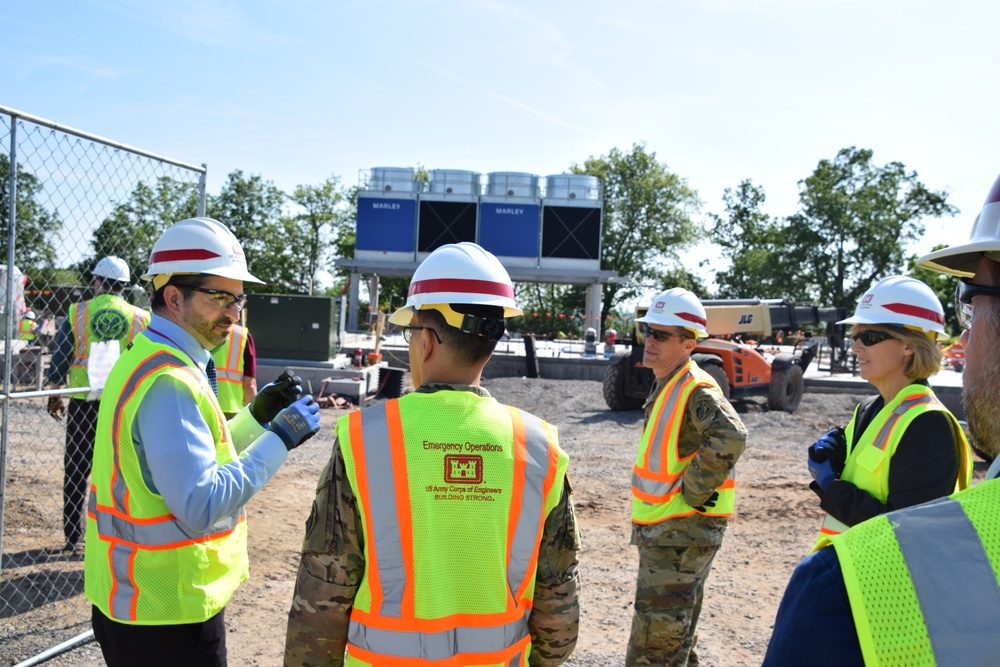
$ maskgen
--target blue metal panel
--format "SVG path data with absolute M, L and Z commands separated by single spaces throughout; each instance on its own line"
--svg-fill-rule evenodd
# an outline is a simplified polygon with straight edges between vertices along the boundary
M 415 246 L 417 211 L 417 203 L 415 198 L 383 198 L 359 196 L 357 216 L 356 249 L 361 250 L 397 252 L 415 252 Z
M 480 202 L 480 219 L 479 240 L 482 247 L 498 256 L 521 257 L 533 258 L 538 256 L 539 244 L 540 205 L 531 203 L 487 202 Z

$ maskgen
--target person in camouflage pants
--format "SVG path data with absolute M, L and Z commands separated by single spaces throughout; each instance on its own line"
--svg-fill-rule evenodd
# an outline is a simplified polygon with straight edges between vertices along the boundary
M 405 659 L 422 664 L 483 664 L 483 657 L 506 655 L 503 664 L 555 667 L 565 662 L 576 646 L 579 618 L 577 559 L 579 539 L 568 476 L 555 471 L 556 460 L 563 471 L 567 459 L 558 447 L 555 429 L 547 425 L 550 469 L 552 507 L 543 516 L 533 515 L 540 540 L 529 560 L 505 557 L 515 547 L 500 540 L 519 510 L 516 485 L 503 470 L 516 445 L 510 439 L 510 413 L 479 386 L 481 372 L 504 329 L 504 318 L 516 313 L 509 277 L 494 257 L 472 243 L 440 247 L 417 268 L 406 305 L 389 320 L 403 327 L 409 346 L 413 394 L 340 418 L 332 457 L 321 475 L 306 532 L 288 621 L 284 665 L 344 665 L 345 652 L 367 663 L 381 664 L 377 658 L 391 650 L 396 664 Z M 404 527 L 425 547 L 415 549 L 399 607 L 389 613 L 369 601 L 378 589 L 381 601 L 394 594 L 386 578 L 398 577 L 380 547 L 372 553 L 382 534 L 373 519 L 374 495 L 401 497 L 408 512 L 393 511 L 392 522 Z M 401 442 L 379 461 L 381 471 L 391 467 L 413 483 L 369 487 L 368 454 L 374 435 L 364 425 L 381 413 L 398 415 Z M 442 451 L 475 451 L 485 451 L 480 483 L 490 491 L 467 493 L 472 487 L 453 480 L 439 487 L 427 483 L 428 475 L 449 465 Z M 435 302 L 434 281 L 449 280 L 449 274 L 464 276 L 472 290 L 493 279 L 491 290 L 509 293 L 509 299 L 448 293 L 449 303 Z M 485 646 L 481 637 L 493 633 L 496 615 L 482 610 L 504 608 L 514 612 L 524 609 L 525 626 L 511 623 L 503 646 Z M 454 577 L 443 583 L 448 574 L 430 575 L 428 542 L 445 555 L 459 543 Z M 469 511 L 482 495 L 486 492 L 503 501 L 491 514 L 493 522 L 466 521 Z M 417 654 L 400 658 L 403 641 L 376 642 L 388 624 Z M 509 572 L 523 562 L 525 593 L 508 591 Z M 434 522 L 421 521 L 418 507 L 433 508 Z M 532 478 L 525 473 L 526 496 L 538 493 Z M 449 608 L 450 615 L 429 619 L 431 609 Z M 529 468 L 545 464 L 542 457 L 526 462 Z M 484 558 L 475 558 L 476 549 L 489 549 Z M 503 558 L 493 558 L 495 547 L 504 550 Z M 461 440 L 448 439 L 447 433 L 461 433 Z M 500 416 L 490 423 L 482 415 Z
M 695 649 L 697 624 L 701 609 L 705 583 L 729 521 L 735 484 L 734 467 L 745 446 L 747 432 L 738 415 L 712 380 L 689 359 L 699 336 L 705 336 L 705 309 L 692 293 L 677 287 L 658 296 L 645 316 L 639 319 L 645 334 L 644 365 L 652 369 L 657 380 L 644 406 L 645 425 L 633 478 L 633 519 L 631 544 L 638 546 L 639 562 L 633 619 L 625 665 L 687 666 L 700 664 Z

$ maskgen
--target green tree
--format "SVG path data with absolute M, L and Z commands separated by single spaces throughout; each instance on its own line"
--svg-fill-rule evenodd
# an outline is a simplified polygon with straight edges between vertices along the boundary
M 294 221 L 282 215 L 286 194 L 259 175 L 245 176 L 242 170 L 235 170 L 229 175 L 218 196 L 209 198 L 207 209 L 209 217 L 215 218 L 227 226 L 239 240 L 246 256 L 249 273 L 268 283 L 264 285 L 248 284 L 244 287 L 249 291 L 269 293 L 307 293 L 308 285 L 302 282 L 303 274 L 299 269 L 305 259 L 300 249 L 305 241 Z
M 785 234 L 792 258 L 801 258 L 798 271 L 790 275 L 808 285 L 815 300 L 825 305 L 851 307 L 876 279 L 901 272 L 906 258 L 904 247 L 924 234 L 923 217 L 953 216 L 958 209 L 947 203 L 947 192 L 931 190 L 918 180 L 916 171 L 908 171 L 901 162 L 892 162 L 880 167 L 873 163 L 871 149 L 843 148 L 833 160 L 821 160 L 813 174 L 800 182 L 800 211 L 787 219 Z
M 83 282 L 90 283 L 92 270 L 98 260 L 109 255 L 119 256 L 128 264 L 134 284 L 147 268 L 152 248 L 163 231 L 177 221 L 193 217 L 197 214 L 198 184 L 181 182 L 168 177 L 160 177 L 153 186 L 141 181 L 134 187 L 127 200 L 116 205 L 112 211 L 95 229 L 91 241 L 93 254 L 78 262 L 77 269 Z
M 791 300 L 809 300 L 808 287 L 804 282 L 788 279 L 795 272 L 795 259 L 786 243 L 781 223 L 772 219 L 760 210 L 766 199 L 763 188 L 756 186 L 749 180 L 743 180 L 735 190 L 727 188 L 724 193 L 725 215 L 708 214 L 712 221 L 711 240 L 722 248 L 722 255 L 731 261 L 729 269 L 716 272 L 719 298 L 783 298 Z
M 657 161 L 655 152 L 647 152 L 644 145 L 634 144 L 628 153 L 615 148 L 605 156 L 588 158 L 583 164 L 570 167 L 573 173 L 596 176 L 602 181 L 604 189 L 604 210 L 601 265 L 603 269 L 616 271 L 622 281 L 603 284 L 601 323 L 605 322 L 614 305 L 620 300 L 632 298 L 659 287 L 667 269 L 680 264 L 680 253 L 694 242 L 699 229 L 690 217 L 701 205 L 696 192 L 688 186 L 686 180 L 669 171 L 667 165 Z
M 303 210 L 294 216 L 294 222 L 303 241 L 298 253 L 302 258 L 300 281 L 308 285 L 308 294 L 321 287 L 316 284 L 318 271 L 325 265 L 324 259 L 331 247 L 331 236 L 340 230 L 336 223 L 345 215 L 346 194 L 339 184 L 339 177 L 331 176 L 318 186 L 306 185 L 297 185 L 290 199 Z
M 64 224 L 56 212 L 47 210 L 39 200 L 44 187 L 42 181 L 19 164 L 16 175 L 14 264 L 24 274 L 35 278 L 43 274 L 52 274 L 57 251 L 54 244 Z M 10 158 L 0 154 L 0 225 L 4 233 L 0 241 L 0 264 L 6 264 L 10 202 Z

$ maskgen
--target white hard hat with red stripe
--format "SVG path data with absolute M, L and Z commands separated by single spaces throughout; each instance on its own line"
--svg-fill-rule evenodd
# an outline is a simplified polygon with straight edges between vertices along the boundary
M 868 324 L 899 325 L 920 330 L 926 333 L 944 334 L 944 312 L 941 303 L 929 286 L 919 280 L 903 276 L 891 276 L 881 280 L 867 291 L 858 302 L 854 315 L 847 319 L 837 322 L 837 324 Z
M 248 272 L 246 259 L 241 245 L 231 231 L 221 223 L 211 218 L 200 217 L 179 221 L 163 232 L 151 251 L 149 266 L 142 278 L 146 280 L 154 280 L 154 288 L 159 289 L 167 280 L 155 277 L 176 274 L 206 274 L 248 282 L 264 283 Z
M 675 287 L 664 292 L 655 297 L 645 315 L 634 321 L 665 326 L 678 326 L 689 330 L 698 338 L 707 337 L 707 316 L 704 307 L 696 295 L 686 289 Z
M 462 316 L 449 309 L 449 304 L 492 306 L 503 308 L 503 318 L 519 316 L 524 313 L 515 304 L 513 286 L 508 273 L 496 257 L 475 243 L 463 242 L 455 244 L 447 244 L 436 249 L 417 267 L 410 284 L 406 303 L 389 318 L 390 323 L 402 326 L 409 325 L 414 311 L 432 307 L 442 312 L 451 326 L 460 327 Z
M 975 274 L 981 257 L 985 256 L 1000 263 L 1000 176 L 998 176 L 989 193 L 982 209 L 975 219 L 968 242 L 929 253 L 918 260 L 917 266 L 963 277 L 971 277 Z

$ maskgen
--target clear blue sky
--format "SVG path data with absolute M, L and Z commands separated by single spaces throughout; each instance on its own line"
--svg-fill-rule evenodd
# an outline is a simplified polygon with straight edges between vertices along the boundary
M 348 185 L 357 184 L 359 171 L 378 166 L 532 172 L 541 176 L 563 172 L 572 164 L 640 141 L 700 193 L 704 212 L 722 212 L 722 191 L 749 177 L 768 194 L 767 213 L 784 217 L 797 209 L 798 181 L 845 146 L 873 148 L 877 164 L 900 160 L 933 189 L 945 189 L 962 212 L 957 218 L 927 221 L 927 235 L 913 252 L 929 251 L 933 244 L 964 239 L 1000 167 L 1000 93 L 996 39 L 1000 7 L 987 2 L 910 0 L 522 1 L 432 0 L 397 1 L 275 0 L 60 0 L 33 2 L 9 0 L 0 6 L 0 104 L 209 169 L 209 191 L 215 193 L 234 168 L 260 175 L 286 191 L 337 175 Z

